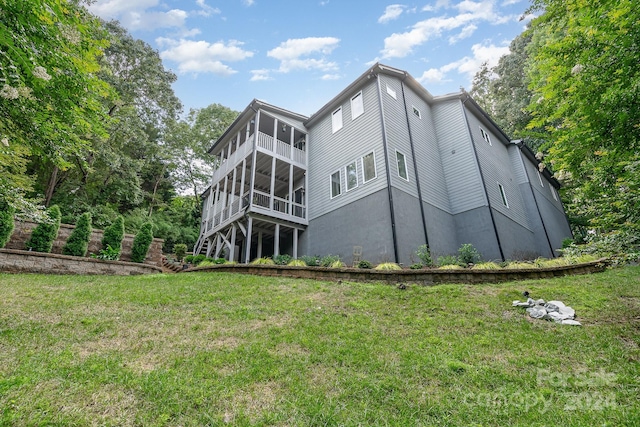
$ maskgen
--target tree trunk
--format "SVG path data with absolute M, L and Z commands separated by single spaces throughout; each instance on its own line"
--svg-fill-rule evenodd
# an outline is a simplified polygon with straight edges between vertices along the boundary
M 45 196 L 45 207 L 49 207 L 50 202 L 54 193 L 57 181 L 57 175 L 59 170 L 57 166 L 54 166 L 54 167 L 49 179 Z

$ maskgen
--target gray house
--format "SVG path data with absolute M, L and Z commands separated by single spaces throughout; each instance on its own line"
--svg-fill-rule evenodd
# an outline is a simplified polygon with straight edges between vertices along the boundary
M 276 254 L 339 255 L 348 265 L 356 256 L 373 262 L 392 261 L 409 264 L 418 246 L 427 243 L 434 255 L 454 254 L 463 243 L 472 243 L 485 259 L 504 260 L 554 256 L 556 250 L 571 233 L 558 192 L 559 184 L 521 141 L 511 141 L 466 92 L 434 97 L 406 72 L 377 63 L 309 118 L 254 99 L 210 149 L 211 154 L 218 157 L 219 165 L 204 196 L 201 234 L 194 252 L 246 262 L 254 258 Z

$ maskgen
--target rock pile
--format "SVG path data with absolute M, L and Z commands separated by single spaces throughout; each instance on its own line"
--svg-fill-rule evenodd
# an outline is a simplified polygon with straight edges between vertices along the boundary
M 527 307 L 526 310 L 530 317 L 538 319 L 551 320 L 563 324 L 581 326 L 581 323 L 575 320 L 575 310 L 560 301 L 552 301 L 546 302 L 542 299 L 535 300 L 529 297 L 524 303 L 518 300 L 513 301 L 512 307 Z M 528 296 L 527 292 L 524 296 Z

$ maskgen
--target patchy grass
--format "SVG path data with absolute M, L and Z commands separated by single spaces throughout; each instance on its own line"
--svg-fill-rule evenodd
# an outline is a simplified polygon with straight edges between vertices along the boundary
M 640 417 L 638 376 L 640 372 L 640 267 L 628 267 L 599 274 L 494 285 L 407 286 L 406 290 L 379 284 L 335 283 L 214 273 L 203 273 L 126 277 L 92 277 L 0 274 L 0 425 L 103 425 L 110 426 L 301 425 L 496 426 L 595 425 L 632 426 Z M 510 305 L 526 289 L 534 298 L 559 299 L 576 309 L 582 328 L 529 319 L 523 310 Z

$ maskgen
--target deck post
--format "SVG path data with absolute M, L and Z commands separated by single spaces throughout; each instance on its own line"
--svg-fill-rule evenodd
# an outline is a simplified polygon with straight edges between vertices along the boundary
M 245 241 L 246 243 L 245 253 L 245 257 L 244 262 L 248 264 L 251 260 L 250 257 L 251 253 L 252 227 L 253 219 L 250 215 L 248 218 L 247 229 L 247 233 Z
M 294 168 L 292 163 L 290 163 L 289 166 L 289 201 L 287 211 L 286 213 L 289 215 L 293 215 L 294 212 L 293 209 L 294 196 L 293 191 L 293 186 Z
M 274 241 L 274 256 L 280 255 L 279 241 L 280 235 L 280 224 L 276 222 L 275 226 Z
M 272 159 L 271 181 L 270 188 L 270 200 L 269 207 L 270 205 L 270 210 L 274 210 L 274 206 L 275 186 L 276 162 L 276 160 L 275 155 Z
M 244 188 L 245 184 L 246 168 L 246 157 L 244 157 L 242 163 L 242 173 L 239 193 L 240 201 L 239 207 L 241 210 L 244 206 L 243 204 L 244 202 L 243 198 L 244 196 Z
M 293 252 L 292 257 L 295 259 L 299 258 L 298 257 L 298 228 L 294 228 L 293 231 Z
M 259 230 L 258 233 L 257 252 L 257 258 L 262 258 L 262 248 L 263 238 L 263 234 L 261 230 Z
M 235 261 L 235 246 L 237 230 L 237 227 L 235 223 L 232 223 L 232 228 L 231 233 L 229 253 L 229 261 Z

